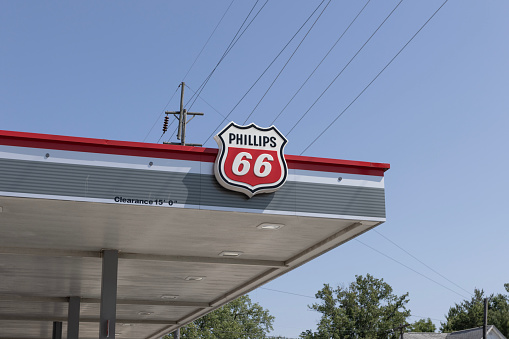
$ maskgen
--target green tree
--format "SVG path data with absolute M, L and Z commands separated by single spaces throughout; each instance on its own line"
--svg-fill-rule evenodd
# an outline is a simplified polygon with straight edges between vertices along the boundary
M 408 302 L 408 293 L 401 296 L 395 295 L 391 286 L 381 279 L 377 279 L 367 273 L 366 277 L 356 275 L 356 281 L 350 284 L 348 288 L 340 287 L 333 289 L 327 284 L 315 295 L 321 301 L 310 306 L 310 308 L 323 314 L 315 333 L 310 330 L 301 333 L 300 337 L 308 339 L 316 338 L 321 339 L 333 339 L 374 338 L 387 339 L 391 330 L 405 323 L 411 312 L 404 307 Z
M 180 335 L 182 339 L 251 339 L 266 338 L 266 333 L 273 329 L 272 325 L 275 318 L 270 315 L 268 310 L 264 309 L 257 303 L 252 302 L 249 296 L 245 295 L 213 311 L 208 314 L 181 328 Z M 163 337 L 165 339 L 173 339 L 172 335 Z
M 434 332 L 436 331 L 436 327 L 433 323 L 430 318 L 426 318 L 428 319 L 421 319 L 417 321 L 412 324 L 408 328 L 410 332 Z
M 483 290 L 475 289 L 474 294 L 470 300 L 465 300 L 459 304 L 455 304 L 455 306 L 450 308 L 446 318 L 446 322 L 441 324 L 441 332 L 449 332 L 461 330 L 483 326 L 484 312 L 484 298 L 488 297 L 488 324 L 496 326 L 506 337 L 509 336 L 509 296 L 501 294 L 486 296 Z M 503 285 L 508 293 L 509 291 L 509 284 Z

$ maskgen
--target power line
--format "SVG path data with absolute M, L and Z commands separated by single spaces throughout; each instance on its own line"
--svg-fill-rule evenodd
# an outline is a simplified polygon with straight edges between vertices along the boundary
M 408 316 L 410 317 L 414 317 L 422 319 L 429 319 L 437 321 L 441 321 L 440 322 L 444 319 L 439 319 L 435 318 L 427 317 L 416 315 L 411 314 L 411 315 Z
M 379 30 L 392 15 L 395 11 L 400 5 L 404 0 L 400 0 L 396 6 L 393 9 L 386 17 L 383 21 L 372 34 L 359 49 L 343 68 L 322 92 L 318 97 L 313 103 L 301 117 L 293 126 L 287 134 L 290 134 L 293 130 L 302 120 L 326 92 L 345 70 L 357 56 Z
M 314 300 L 318 299 L 318 298 L 311 296 L 301 294 L 290 292 L 279 290 L 269 288 L 259 287 L 259 289 L 262 289 L 280 293 L 298 296 L 307 298 L 316 299 Z M 411 317 L 415 317 L 423 319 L 427 319 L 428 318 L 432 320 L 439 321 L 443 321 L 440 319 L 433 318 L 429 317 L 426 317 L 412 314 L 408 316 Z
M 302 297 L 309 298 L 317 300 L 318 298 L 311 296 L 301 294 L 285 291 L 274 289 L 262 287 L 259 287 L 259 289 L 262 289 L 280 293 L 292 295 Z M 423 319 L 427 319 L 428 318 L 432 320 L 438 321 L 442 321 L 443 320 L 439 319 L 428 317 L 418 315 L 410 314 L 409 317 L 415 317 Z
M 176 89 L 175 91 L 164 107 L 162 111 L 159 115 L 154 123 L 147 134 L 143 140 L 144 143 L 145 141 L 161 117 L 164 113 L 166 109 L 174 97 L 180 87 L 180 84 Z M 159 140 L 161 139 L 160 137 Z M 162 138 L 162 135 L 161 136 Z
M 228 53 L 231 48 L 229 47 L 233 47 L 235 40 L 245 23 L 248 19 L 254 9 L 259 1 L 260 0 L 257 0 L 240 26 L 232 39 L 226 48 L 221 57 L 207 77 L 202 82 L 198 88 L 198 92 L 206 83 L 210 78 L 224 58 Z M 195 97 L 196 93 L 191 96 L 191 97 L 186 104 L 186 107 L 191 101 L 194 97 Z
M 222 16 L 210 35 L 202 48 L 194 60 L 192 64 L 186 73 L 182 81 L 183 82 L 184 82 L 187 76 L 201 55 L 207 45 L 214 34 L 226 15 L 230 8 L 236 0 L 232 0 L 228 7 L 226 9 Z
M 445 0 L 442 4 L 430 17 L 419 29 L 407 42 L 389 62 L 385 66 L 366 87 L 353 99 L 350 103 L 331 123 L 311 142 L 300 154 L 301 155 L 319 139 L 338 119 L 349 109 L 352 104 L 356 102 L 356 101 L 371 85 L 399 55 L 408 45 L 420 32 L 432 19 L 449 0 Z
M 268 288 L 263 287 L 259 287 L 259 289 L 262 289 L 271 291 L 281 293 L 292 295 L 303 297 L 314 299 L 316 299 L 316 298 L 312 296 L 304 295 L 296 293 L 284 291 Z
M 314 27 L 317 22 L 320 18 L 329 5 L 331 1 L 332 0 L 329 0 L 318 16 L 313 23 L 292 53 L 280 71 L 274 79 L 266 91 L 255 106 L 251 112 L 245 120 L 243 124 L 245 124 L 260 104 L 272 87 L 284 70 L 295 54 L 309 34 Z
M 204 102 L 217 113 L 224 118 L 225 116 L 215 108 L 200 95 L 198 97 Z M 190 89 L 193 93 L 197 93 L 195 91 L 186 84 L 185 86 Z
M 428 265 L 423 262 L 396 243 L 376 230 L 372 230 L 388 241 L 403 251 L 410 256 L 429 269 L 441 277 L 462 290 L 469 294 L 473 296 L 473 294 L 441 274 Z
M 239 33 L 242 28 L 249 17 L 256 6 L 258 4 L 259 0 L 257 0 L 248 14 L 248 15 L 239 29 L 227 48 L 223 57 L 230 52 L 233 47 L 238 41 L 250 26 L 252 23 L 263 9 L 268 2 L 268 0 L 266 1 L 265 2 L 251 20 L 246 26 L 240 34 Z
M 419 275 L 427 279 L 444 288 L 460 296 L 465 299 L 468 299 L 465 296 L 440 283 L 410 267 L 397 260 L 382 252 L 376 249 L 357 239 L 354 239 L 358 242 L 378 253 L 384 256 L 401 265 Z
M 221 62 L 224 58 L 231 50 L 233 47 L 238 41 L 250 26 L 252 23 L 263 9 L 269 1 L 267 0 L 265 2 L 258 11 L 235 41 L 228 47 L 227 51 L 224 55 L 220 61 Z M 200 95 L 203 90 L 203 89 L 206 85 L 217 67 L 216 65 L 216 67 L 206 80 L 203 85 L 201 89 L 199 89 L 199 93 Z M 193 102 L 191 104 L 190 109 L 194 104 L 197 98 L 195 98 Z M 255 4 L 255 7 L 258 2 L 258 0 Z
M 178 125 L 177 125 L 174 131 L 168 140 L 168 142 L 171 140 L 176 133 L 178 129 Z
M 257 79 L 234 106 L 227 115 L 217 126 L 207 138 L 203 143 L 204 144 L 213 136 L 215 132 L 233 112 L 237 107 L 254 87 L 263 76 L 279 57 L 303 28 L 325 1 L 326 0 L 322 0 L 321 2 L 313 11 L 304 22 L 297 31 L 280 51 L 267 67 L 265 69 Z
M 183 83 L 184 81 L 191 70 L 194 66 L 198 59 L 201 55 L 207 45 L 219 26 L 229 10 L 235 0 L 232 0 L 230 4 L 225 11 L 217 24 L 210 35 L 202 48 L 196 57 L 188 70 L 184 76 L 184 77 L 182 81 Z M 145 141 L 161 117 L 164 113 L 166 109 L 177 92 L 180 86 L 181 85 L 179 85 L 161 112 L 143 140 L 144 143 Z M 162 137 L 162 134 L 159 139 L 159 141 Z M 175 121 L 172 121 L 172 125 L 173 123 Z
M 278 114 L 271 123 L 272 126 L 275 122 L 286 109 L 289 105 L 302 89 L 313 75 L 336 46 L 346 33 L 361 14 L 370 2 L 372 0 L 368 0 L 366 3 L 351 22 L 350 23 L 333 45 L 311 73 L 296 92 L 295 93 L 288 102 Z
M 319 301 L 319 298 L 314 297 L 306 295 L 296 293 L 285 291 L 274 289 L 262 287 L 259 287 L 259 289 L 262 289 L 280 293 L 292 295 L 302 297 L 309 298 L 317 300 L 318 299 Z M 425 316 L 411 314 L 407 317 L 413 317 L 423 319 L 430 319 L 436 321 L 442 321 L 442 319 L 433 318 Z
M 216 70 L 221 63 L 234 46 L 239 40 L 266 5 L 269 1 L 267 0 L 265 2 L 258 11 L 241 33 L 240 32 L 256 6 L 260 0 L 257 0 L 253 6 L 235 35 L 223 54 L 219 61 L 218 61 L 216 65 L 207 77 L 202 83 L 199 87 L 196 95 L 202 94 L 201 93 Z M 188 100 L 186 107 L 193 99 L 194 95 Z M 190 110 L 196 100 L 196 97 L 189 108 Z

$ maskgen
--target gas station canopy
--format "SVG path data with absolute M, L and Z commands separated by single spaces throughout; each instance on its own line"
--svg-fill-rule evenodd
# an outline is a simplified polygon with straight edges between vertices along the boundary
M 390 165 L 383 164 L 285 155 L 289 173 L 286 183 L 276 192 L 256 195 L 251 198 L 241 193 L 227 190 L 216 181 L 213 168 L 218 149 L 115 141 L 4 131 L 0 131 L 0 339 L 52 338 L 54 323 L 63 323 L 63 333 L 79 330 L 79 339 L 96 338 L 102 330 L 111 338 L 158 338 L 334 248 L 385 221 L 384 174 Z

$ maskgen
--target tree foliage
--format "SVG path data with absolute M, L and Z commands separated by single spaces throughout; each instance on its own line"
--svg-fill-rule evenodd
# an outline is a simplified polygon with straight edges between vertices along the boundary
M 411 332 L 434 332 L 436 331 L 436 327 L 433 323 L 430 318 L 426 318 L 428 319 L 421 319 L 415 322 L 409 326 L 408 330 Z
M 257 303 L 252 302 L 249 296 L 245 295 L 219 308 L 181 328 L 180 335 L 182 339 L 241 339 L 266 338 L 266 334 L 273 329 L 272 325 L 275 318 L 270 315 L 268 310 L 264 309 Z M 165 339 L 173 339 L 172 335 L 163 337 Z
M 310 306 L 310 308 L 323 314 L 315 333 L 310 330 L 301 333 L 301 338 L 311 339 L 313 338 L 326 339 L 374 338 L 387 339 L 391 330 L 405 323 L 411 312 L 404 307 L 408 302 L 408 293 L 401 296 L 395 295 L 391 286 L 383 281 L 368 274 L 366 277 L 356 275 L 356 281 L 350 284 L 348 288 L 339 286 L 334 290 L 327 284 L 315 295 L 321 301 Z
M 474 294 L 470 300 L 465 300 L 459 304 L 455 304 L 455 306 L 450 308 L 446 318 L 446 322 L 441 324 L 441 332 L 448 332 L 456 331 L 483 326 L 484 316 L 484 298 L 488 297 L 488 325 L 495 325 L 507 338 L 509 335 L 509 296 L 501 294 L 486 296 L 483 290 L 475 289 Z M 508 293 L 509 291 L 509 284 L 503 285 Z

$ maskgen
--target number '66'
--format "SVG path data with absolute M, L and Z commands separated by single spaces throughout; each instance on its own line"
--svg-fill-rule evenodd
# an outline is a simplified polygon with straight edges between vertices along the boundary
M 247 152 L 240 152 L 235 158 L 232 166 L 232 170 L 235 175 L 240 176 L 246 175 L 249 171 L 251 166 L 250 162 L 246 159 L 252 160 L 252 155 Z M 267 161 L 274 161 L 273 157 L 269 154 L 261 154 L 256 160 L 254 166 L 254 174 L 258 177 L 265 177 L 271 173 L 272 165 Z

